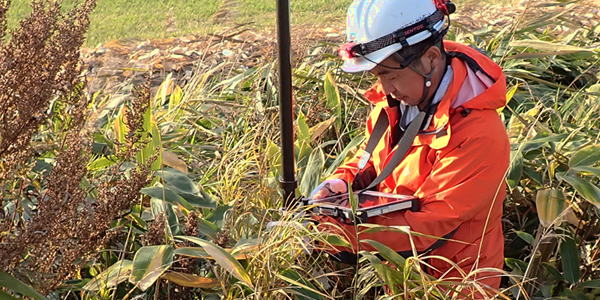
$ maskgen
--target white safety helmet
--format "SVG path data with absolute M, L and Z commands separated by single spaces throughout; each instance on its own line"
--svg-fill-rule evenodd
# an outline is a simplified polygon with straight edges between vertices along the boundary
M 401 49 L 418 43 L 428 38 L 433 34 L 438 34 L 448 29 L 444 26 L 445 16 L 455 11 L 454 5 L 443 0 L 355 0 L 349 8 L 347 18 L 347 37 L 348 43 L 340 48 L 339 55 L 345 61 L 341 69 L 346 72 L 360 72 L 370 70 L 393 53 Z

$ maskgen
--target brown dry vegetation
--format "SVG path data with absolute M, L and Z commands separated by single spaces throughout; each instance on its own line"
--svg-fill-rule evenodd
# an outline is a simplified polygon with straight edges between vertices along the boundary
M 142 166 L 132 172 L 127 179 L 116 167 L 109 177 L 94 181 L 86 178 L 91 145 L 87 114 L 91 98 L 84 93 L 85 81 L 80 77 L 81 65 L 79 50 L 83 43 L 85 33 L 89 25 L 88 17 L 95 5 L 95 0 L 84 1 L 67 14 L 60 13 L 60 1 L 52 3 L 40 0 L 32 3 L 32 15 L 21 22 L 21 26 L 10 34 L 10 39 L 0 39 L 0 180 L 2 187 L 0 194 L 0 208 L 3 201 L 31 201 L 37 204 L 34 211 L 23 207 L 10 215 L 4 215 L 0 221 L 0 271 L 7 271 L 24 281 L 30 283 L 42 293 L 47 293 L 72 276 L 118 234 L 120 228 L 111 226 L 114 220 L 121 218 L 123 213 L 139 200 L 139 190 L 149 183 L 149 166 Z M 149 103 L 149 86 L 145 85 L 135 91 L 131 103 L 125 114 L 125 123 L 130 133 L 118 157 L 125 161 L 133 157 L 138 150 L 143 114 Z M 35 165 L 32 154 L 48 152 L 54 153 L 55 162 L 49 174 L 39 177 L 28 176 Z M 6 36 L 5 17 L 9 1 L 2 1 L 0 5 L 1 37 Z M 46 139 L 41 133 L 49 127 L 58 131 L 56 137 Z M 24 209 L 29 218 L 27 222 L 20 221 Z M 90 195 L 95 195 L 93 202 Z

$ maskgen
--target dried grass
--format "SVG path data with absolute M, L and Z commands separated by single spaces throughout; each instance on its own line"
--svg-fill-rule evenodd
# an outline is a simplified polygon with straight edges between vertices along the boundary
M 81 68 L 79 51 L 89 24 L 88 16 L 95 6 L 95 0 L 86 0 L 64 16 L 60 11 L 60 1 L 52 2 L 39 0 L 32 3 L 32 15 L 23 21 L 19 29 L 12 32 L 10 40 L 0 40 L 0 112 L 0 181 L 6 187 L 20 187 L 15 189 L 4 189 L 0 194 L 0 209 L 4 197 L 15 202 L 14 213 L 0 220 L 0 271 L 6 271 L 31 284 L 42 293 L 48 293 L 73 275 L 116 236 L 120 228 L 112 226 L 114 221 L 123 217 L 140 198 L 140 189 L 147 185 L 150 179 L 149 166 L 153 159 L 146 165 L 132 169 L 126 177 L 120 169 L 120 163 L 108 171 L 110 175 L 99 180 L 88 180 L 87 164 L 91 157 L 91 133 L 87 126 L 89 98 L 84 92 L 86 83 L 80 78 Z M 58 144 L 46 146 L 51 150 L 54 146 L 55 163 L 47 177 L 43 178 L 38 193 L 33 193 L 38 206 L 33 210 L 21 201 L 24 187 L 33 184 L 26 175 L 35 159 L 31 144 L 41 127 L 48 123 L 60 127 L 61 132 L 55 133 Z M 117 155 L 121 161 L 131 160 L 139 148 L 144 115 L 150 100 L 149 84 L 137 89 L 126 112 L 126 125 L 131 133 L 126 139 L 125 150 Z M 9 1 L 1 1 L 0 6 L 0 35 L 6 36 L 5 17 Z M 27 210 L 31 219 L 16 219 L 17 211 Z

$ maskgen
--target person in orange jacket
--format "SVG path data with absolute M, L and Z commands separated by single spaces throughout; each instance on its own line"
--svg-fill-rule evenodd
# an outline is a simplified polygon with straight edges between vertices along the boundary
M 420 210 L 415 212 L 406 210 L 374 217 L 368 222 L 388 226 L 409 226 L 411 231 L 442 239 L 411 235 L 417 253 L 444 257 L 459 265 L 462 270 L 455 269 L 441 259 L 429 259 L 427 271 L 435 277 L 475 280 L 481 285 L 496 289 L 500 286 L 500 274 L 471 272 L 483 268 L 502 269 L 504 261 L 501 219 L 503 203 L 506 193 L 504 178 L 508 169 L 510 146 L 504 125 L 496 111 L 506 104 L 506 81 L 501 68 L 478 50 L 459 43 L 443 40 L 449 24 L 448 16 L 454 9 L 453 4 L 435 0 L 355 0 L 349 8 L 347 30 L 349 43 L 340 48 L 340 55 L 344 61 L 342 69 L 347 72 L 370 72 L 380 80 L 364 94 L 374 106 L 366 124 L 366 137 L 368 141 L 380 114 L 384 113 L 389 125 L 371 153 L 365 152 L 366 142 L 353 158 L 337 169 L 334 174 L 313 191 L 311 199 L 321 199 L 334 194 L 347 192 L 349 183 L 355 184 L 369 170 L 379 175 L 398 148 L 396 143 L 414 119 L 423 111 L 425 117 L 405 156 L 387 177 L 376 186 L 378 191 L 419 197 Z M 358 250 L 376 250 L 362 240 L 377 240 L 405 256 L 413 255 L 409 234 L 386 232 L 360 234 L 358 241 L 354 226 L 347 225 L 334 218 L 321 216 L 319 222 L 338 224 L 352 243 L 352 248 L 338 248 L 332 251 L 341 261 L 354 257 Z

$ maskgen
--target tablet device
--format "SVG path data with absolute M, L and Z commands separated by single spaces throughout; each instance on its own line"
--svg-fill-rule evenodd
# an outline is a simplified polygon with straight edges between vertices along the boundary
M 410 195 L 406 195 L 386 193 L 375 191 L 359 191 L 354 193 L 355 199 L 358 199 L 358 205 L 355 216 L 349 204 L 349 199 L 347 193 L 332 196 L 320 199 L 308 199 L 307 204 L 315 206 L 312 213 L 330 216 L 339 219 L 345 223 L 352 224 L 356 222 L 363 223 L 368 223 L 368 218 L 403 210 L 419 211 L 420 207 L 420 203 L 417 197 Z

